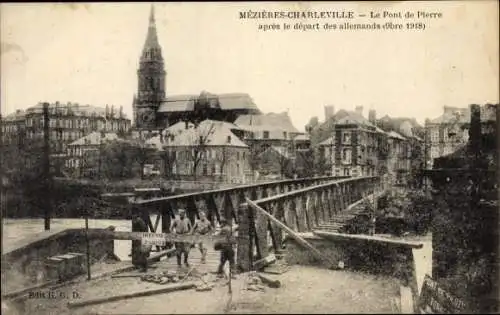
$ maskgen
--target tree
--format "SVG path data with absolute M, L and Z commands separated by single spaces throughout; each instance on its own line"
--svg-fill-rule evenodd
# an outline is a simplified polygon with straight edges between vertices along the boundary
M 296 170 L 298 177 L 312 177 L 316 169 L 315 162 L 315 151 L 311 149 L 306 150 L 301 150 L 297 151 L 296 156 Z
M 326 157 L 325 158 L 325 153 L 326 149 L 332 151 L 330 147 L 323 146 L 313 151 L 313 166 L 312 168 L 316 174 L 321 175 L 319 176 L 326 175 L 324 174 L 330 170 L 331 170 L 331 161 L 328 161 Z
M 195 125 L 195 127 L 188 135 L 188 157 L 191 163 L 191 171 L 195 181 L 197 177 L 197 171 L 201 161 L 205 158 L 206 153 L 207 149 L 207 144 L 210 142 L 209 137 L 214 133 L 215 129 L 215 124 L 213 122 L 206 124 L 201 124 Z
M 132 176 L 132 166 L 133 162 L 132 155 L 136 149 L 129 143 L 121 140 L 116 140 L 102 145 L 100 153 L 102 175 L 109 179 L 128 178 Z
M 173 177 L 173 168 L 176 161 L 176 155 L 177 157 L 176 151 L 172 150 L 168 147 L 164 147 L 160 154 L 161 157 L 163 162 L 164 172 L 164 177 L 169 178 Z
M 306 132 L 310 133 L 313 130 L 318 126 L 319 126 L 319 120 L 317 116 L 315 116 L 310 119 L 308 123 L 305 127 Z
M 216 159 L 219 163 L 221 178 L 224 179 L 226 165 L 230 158 L 231 157 L 229 147 L 225 146 L 223 146 L 219 148 L 216 154 Z

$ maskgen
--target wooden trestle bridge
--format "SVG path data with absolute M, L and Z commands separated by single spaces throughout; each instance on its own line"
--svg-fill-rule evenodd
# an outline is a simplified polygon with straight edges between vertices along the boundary
M 348 208 L 374 192 L 380 182 L 378 177 L 314 177 L 238 186 L 234 187 L 144 200 L 131 198 L 130 203 L 133 212 L 139 213 L 148 226 L 149 233 L 169 233 L 170 225 L 179 208 L 185 209 L 189 219 L 194 222 L 200 211 L 205 211 L 212 222 L 220 222 L 221 218 L 225 218 L 229 223 L 238 225 L 237 241 L 237 266 L 242 272 L 252 269 L 252 261 L 266 257 L 271 249 L 278 251 L 281 247 L 284 236 L 283 227 L 271 220 L 265 214 L 255 210 L 255 206 L 264 210 L 285 225 L 292 231 L 299 233 L 310 232 L 330 222 L 336 217 L 342 217 Z M 150 214 L 158 214 L 154 225 Z M 253 205 L 249 207 L 248 199 Z

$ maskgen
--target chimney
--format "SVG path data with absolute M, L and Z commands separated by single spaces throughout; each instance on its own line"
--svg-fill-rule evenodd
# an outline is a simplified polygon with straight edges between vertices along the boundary
M 356 106 L 355 108 L 355 112 L 360 115 L 362 116 L 363 114 L 363 106 Z
M 370 110 L 369 111 L 368 118 L 371 123 L 375 124 L 376 122 L 376 110 L 372 109 Z
M 324 106 L 325 118 L 325 122 L 334 116 L 334 106 L 332 105 L 326 105 L 328 106 Z

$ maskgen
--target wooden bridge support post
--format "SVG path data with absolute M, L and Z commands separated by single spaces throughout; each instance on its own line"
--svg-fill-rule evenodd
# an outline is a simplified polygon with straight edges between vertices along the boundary
M 250 271 L 253 263 L 253 240 L 254 236 L 251 228 L 251 224 L 252 220 L 250 211 L 253 211 L 245 202 L 239 205 L 239 219 L 237 243 L 237 265 L 240 271 Z
M 300 232 L 306 232 L 307 230 L 306 220 L 305 213 L 305 209 L 303 201 L 302 196 L 298 195 L 295 199 L 295 206 L 297 222 L 297 231 Z

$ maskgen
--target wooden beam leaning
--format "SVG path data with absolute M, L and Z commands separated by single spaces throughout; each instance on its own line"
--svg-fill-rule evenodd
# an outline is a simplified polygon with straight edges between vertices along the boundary
M 285 231 L 300 244 L 304 246 L 310 250 L 314 256 L 328 264 L 329 268 L 332 268 L 336 266 L 336 264 L 333 260 L 328 257 L 324 255 L 317 249 L 303 238 L 296 233 L 287 226 L 278 220 L 273 216 L 265 211 L 265 210 L 255 203 L 248 199 L 247 198 L 247 202 L 249 206 L 257 211 L 267 217 L 278 225 Z

